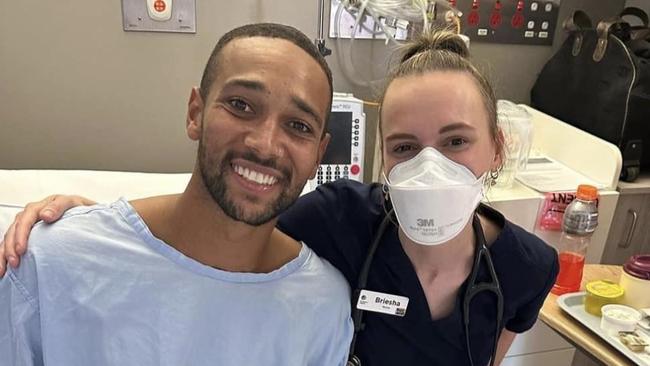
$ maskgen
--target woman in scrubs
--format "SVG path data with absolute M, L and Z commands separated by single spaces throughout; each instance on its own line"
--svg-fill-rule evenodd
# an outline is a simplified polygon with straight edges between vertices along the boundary
M 381 100 L 380 129 L 384 184 L 366 184 L 345 180 L 328 183 L 302 198 L 280 217 L 279 225 L 282 231 L 304 242 L 341 271 L 354 289 L 353 306 L 363 309 L 353 354 L 362 365 L 476 365 L 499 364 L 516 335 L 531 328 L 558 272 L 556 252 L 541 240 L 505 219 L 500 213 L 480 203 L 485 187 L 496 178 L 503 160 L 503 139 L 497 126 L 496 99 L 490 85 L 470 61 L 467 47 L 458 34 L 445 30 L 436 30 L 405 46 L 400 62 L 391 73 Z M 69 207 L 95 202 L 76 196 L 55 196 L 28 206 L 9 230 L 5 239 L 5 257 L 13 256 L 11 265 L 17 265 L 16 253 L 23 253 L 27 237 L 29 229 L 39 219 L 54 221 Z M 482 291 L 471 297 L 470 290 L 479 282 L 498 283 L 497 291 Z M 360 284 L 359 278 L 373 241 L 378 244 L 368 266 L 366 283 Z M 491 258 L 489 265 L 478 253 Z M 478 251 L 483 246 L 487 253 Z

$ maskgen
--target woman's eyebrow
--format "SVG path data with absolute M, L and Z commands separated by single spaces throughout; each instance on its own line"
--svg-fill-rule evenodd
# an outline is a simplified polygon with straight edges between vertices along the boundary
M 398 140 L 402 140 L 417 139 L 417 137 L 416 136 L 412 134 L 402 133 L 394 133 L 396 134 L 389 135 L 386 139 L 386 141 Z
M 468 130 L 473 130 L 477 129 L 473 126 L 469 124 L 462 122 L 457 122 L 459 123 L 454 123 L 446 125 L 440 128 L 439 133 L 441 134 L 446 133 L 451 131 L 467 129 Z

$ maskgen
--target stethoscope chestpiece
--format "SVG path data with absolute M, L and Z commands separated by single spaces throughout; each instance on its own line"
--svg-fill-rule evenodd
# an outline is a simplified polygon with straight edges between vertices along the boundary
M 359 358 L 355 355 L 351 355 L 348 360 L 346 366 L 361 366 L 361 362 Z

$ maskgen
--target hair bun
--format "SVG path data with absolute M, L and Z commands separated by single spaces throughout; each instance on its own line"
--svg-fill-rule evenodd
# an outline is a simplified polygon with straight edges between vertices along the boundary
M 430 31 L 421 33 L 418 37 L 414 39 L 405 45 L 403 55 L 401 58 L 400 62 L 404 62 L 415 55 L 425 52 L 448 51 L 459 55 L 464 58 L 469 58 L 469 50 L 465 42 L 460 35 L 449 29 L 435 29 Z

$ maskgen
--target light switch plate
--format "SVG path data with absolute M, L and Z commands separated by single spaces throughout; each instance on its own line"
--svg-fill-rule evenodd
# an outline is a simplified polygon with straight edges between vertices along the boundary
M 123 27 L 124 31 L 166 32 L 191 33 L 196 33 L 196 7 L 195 0 L 122 0 Z

